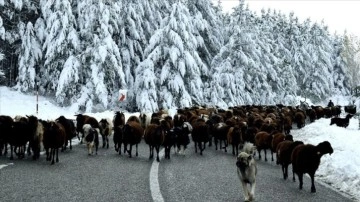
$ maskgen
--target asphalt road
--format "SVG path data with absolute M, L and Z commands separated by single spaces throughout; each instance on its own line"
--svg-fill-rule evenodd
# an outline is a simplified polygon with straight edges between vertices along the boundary
M 21 160 L 17 159 L 10 161 L 8 157 L 0 156 L 0 165 L 9 165 L 0 170 L 0 202 L 37 201 L 51 202 L 94 201 L 153 201 L 153 195 L 151 187 L 155 182 L 148 177 L 154 161 L 148 159 L 148 147 L 143 141 L 139 146 L 139 156 L 131 158 L 126 155 L 118 155 L 110 144 L 110 149 L 99 148 L 98 155 L 88 156 L 85 145 L 76 145 L 72 149 L 59 154 L 60 162 L 53 165 L 46 161 L 44 155 L 34 162 L 30 157 Z M 242 189 L 236 173 L 235 158 L 230 152 L 217 151 L 212 147 L 207 147 L 203 156 L 196 154 L 192 143 L 187 150 L 185 156 L 174 154 L 174 150 L 171 151 L 171 159 L 162 159 L 158 167 L 158 184 L 160 188 L 160 199 L 173 202 L 184 201 L 208 202 L 213 201 L 243 201 Z M 304 177 L 304 190 L 298 190 L 298 183 L 282 179 L 281 168 L 273 162 L 265 162 L 256 158 L 258 167 L 257 184 L 255 194 L 256 201 L 307 201 L 325 201 L 338 202 L 355 201 L 328 187 L 324 186 L 315 179 L 317 193 L 310 193 L 310 181 L 309 177 Z M 291 166 L 289 170 L 291 178 Z

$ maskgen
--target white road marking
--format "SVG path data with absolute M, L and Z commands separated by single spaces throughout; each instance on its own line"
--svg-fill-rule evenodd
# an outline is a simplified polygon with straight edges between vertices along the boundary
M 13 163 L 10 163 L 6 164 L 2 164 L 0 165 L 0 169 L 1 169 L 10 165 L 13 165 Z
M 164 202 L 164 200 L 160 190 L 160 187 L 158 179 L 158 174 L 159 162 L 156 161 L 156 159 L 155 157 L 150 170 L 150 175 L 149 179 L 150 183 L 150 189 L 152 197 L 154 202 Z M 163 149 L 159 152 L 159 156 L 160 160 L 163 158 L 164 154 L 164 149 Z M 156 155 L 155 153 L 154 157 Z

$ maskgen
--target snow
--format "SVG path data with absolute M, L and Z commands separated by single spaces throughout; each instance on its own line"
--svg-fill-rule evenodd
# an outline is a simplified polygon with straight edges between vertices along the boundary
M 295 140 L 300 140 L 306 143 L 315 145 L 326 140 L 330 142 L 334 150 L 332 155 L 326 154 L 321 159 L 321 163 L 315 177 L 317 182 L 322 182 L 345 193 L 352 195 L 356 199 L 360 199 L 360 147 L 358 146 L 360 141 L 359 120 L 356 118 L 352 118 L 349 125 L 346 129 L 335 126 L 330 126 L 330 119 L 320 119 L 311 124 L 307 124 L 304 128 L 292 130 L 291 132 Z M 78 113 L 71 108 L 65 108 L 56 106 L 51 99 L 39 96 L 38 101 L 38 112 L 36 115 L 36 94 L 23 94 L 17 91 L 14 91 L 6 87 L 0 87 L 0 114 L 13 117 L 17 115 L 35 115 L 42 119 L 48 120 L 55 119 L 63 114 L 65 117 L 75 119 L 74 115 Z M 99 120 L 103 118 L 113 118 L 114 111 L 105 111 L 100 113 L 86 113 L 93 116 Z M 335 104 L 343 105 L 347 105 L 349 99 L 335 96 L 331 98 Z M 139 115 L 139 113 L 125 113 L 126 119 L 132 115 Z M 177 110 L 169 110 L 170 115 L 174 115 Z M 0 169 L 7 166 L 8 165 L 0 165 Z M 309 102 L 310 106 L 313 103 Z M 323 106 L 327 103 L 322 103 Z

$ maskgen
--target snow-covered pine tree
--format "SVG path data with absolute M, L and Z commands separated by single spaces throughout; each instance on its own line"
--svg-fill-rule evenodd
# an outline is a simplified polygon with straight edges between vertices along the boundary
M 334 68 L 332 74 L 334 82 L 334 89 L 344 95 L 348 95 L 349 94 L 352 87 L 351 86 L 351 81 L 349 72 L 347 66 L 347 62 L 349 59 L 351 60 L 350 56 L 347 54 L 346 45 L 348 43 L 346 39 L 346 34 L 340 36 L 336 34 L 334 37 L 334 48 L 336 52 L 333 56 L 334 62 Z
M 82 48 L 82 52 L 80 56 L 81 63 L 80 78 L 80 82 L 82 85 L 80 94 L 78 96 L 78 104 L 80 109 L 85 111 L 102 110 L 107 109 L 114 106 L 118 96 L 117 91 L 120 89 L 126 89 L 126 83 L 124 73 L 122 69 L 121 55 L 119 49 L 112 36 L 115 29 L 114 25 L 110 23 L 110 20 L 112 3 L 107 1 L 102 1 L 82 0 L 78 2 L 78 23 L 80 35 L 83 44 Z
M 135 68 L 143 59 L 144 50 L 147 43 L 146 35 L 150 35 L 152 33 L 146 33 L 146 31 L 153 32 L 154 27 L 144 27 L 146 19 L 145 16 L 145 12 L 148 8 L 142 6 L 144 5 L 148 6 L 148 0 L 133 0 L 131 1 L 127 1 L 124 3 L 122 5 L 120 16 L 118 23 L 119 23 L 120 31 L 118 39 L 116 39 L 120 48 L 120 54 L 121 54 L 123 70 L 125 75 L 126 84 L 128 89 L 127 96 L 128 103 L 131 104 L 128 108 L 133 109 L 136 107 L 135 97 L 136 91 L 134 91 L 135 73 Z
M 188 107 L 194 104 L 202 104 L 203 98 L 203 85 L 202 76 L 206 76 L 208 73 L 206 66 L 198 55 L 197 50 L 199 46 L 198 36 L 194 35 L 194 27 L 192 19 L 188 10 L 181 1 L 173 3 L 171 15 L 165 18 L 160 29 L 159 28 L 151 38 L 148 46 L 145 50 L 145 56 L 147 63 L 151 61 L 154 66 L 154 73 L 157 79 L 158 101 L 158 107 L 167 109 L 177 107 Z M 137 96 L 137 102 L 142 98 Z M 137 91 L 142 91 L 142 89 L 137 89 Z
M 22 91 L 27 92 L 36 88 L 36 79 L 38 68 L 36 68 L 42 56 L 42 49 L 41 44 L 37 37 L 32 23 L 28 22 L 24 31 L 24 33 L 20 33 L 21 35 L 22 41 L 19 58 L 19 74 L 17 80 L 17 88 Z
M 310 32 L 310 39 L 307 46 L 307 51 L 310 56 L 310 64 L 307 68 L 307 71 L 309 71 L 308 77 L 304 77 L 304 81 L 306 88 L 304 89 L 306 97 L 307 97 L 314 101 L 319 101 L 323 100 L 329 96 L 334 86 L 334 83 L 332 79 L 331 73 L 333 70 L 333 62 L 331 59 L 334 52 L 333 47 L 332 41 L 326 28 L 322 25 L 316 23 L 312 25 Z
M 65 63 L 72 63 L 67 61 L 68 59 L 73 60 L 79 49 L 80 43 L 76 29 L 76 20 L 72 12 L 70 0 L 56 0 L 52 1 L 42 0 L 40 2 L 43 19 L 45 19 L 46 28 L 45 29 L 45 40 L 43 46 L 44 56 L 44 68 L 42 68 L 41 74 L 40 85 L 43 86 L 43 93 L 55 95 L 58 103 L 63 105 L 69 103 L 75 93 L 68 93 L 67 90 L 72 91 L 77 88 L 73 82 L 63 82 L 74 80 L 79 76 L 71 74 L 78 71 L 68 71 L 68 68 L 64 68 Z M 58 86 L 63 85 L 65 86 Z
M 11 86 L 15 84 L 16 79 L 18 75 L 18 65 L 19 63 L 18 58 L 20 50 L 21 44 L 21 37 L 20 32 L 23 33 L 27 23 L 29 21 L 34 24 L 38 16 L 39 12 L 37 9 L 38 7 L 38 1 L 20 0 L 2 0 L 0 3 L 0 17 L 2 20 L 2 26 L 0 26 L 0 52 L 4 53 L 4 58 L 2 62 L 6 79 L 6 85 Z
M 209 70 L 210 69 L 211 63 L 215 55 L 217 54 L 224 43 L 222 27 L 224 27 L 223 23 L 221 19 L 222 15 L 221 13 L 216 11 L 216 9 L 210 1 L 206 0 L 195 0 L 193 1 L 188 1 L 188 7 L 191 15 L 193 16 L 194 28 L 196 35 L 199 35 L 199 46 L 197 50 L 200 57 Z M 207 76 L 202 78 L 205 86 L 204 91 L 204 103 L 211 101 L 211 88 L 209 88 L 210 82 L 210 77 Z

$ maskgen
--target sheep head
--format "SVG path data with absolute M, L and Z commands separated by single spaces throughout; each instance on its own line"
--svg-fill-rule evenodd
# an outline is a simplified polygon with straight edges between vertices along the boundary
M 328 141 L 324 141 L 324 142 L 319 143 L 316 147 L 319 155 L 323 155 L 329 153 L 331 155 L 333 153 L 333 149 L 331 145 Z

